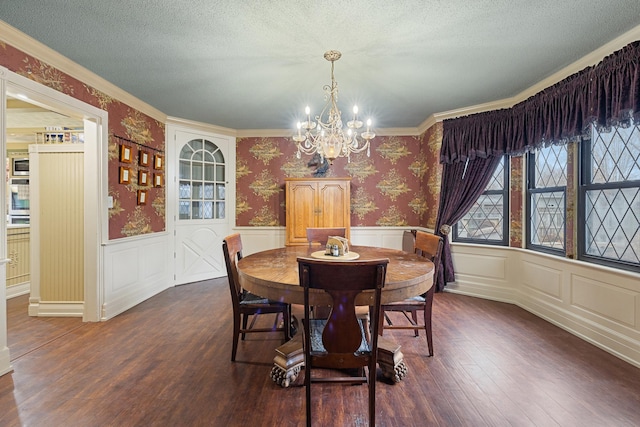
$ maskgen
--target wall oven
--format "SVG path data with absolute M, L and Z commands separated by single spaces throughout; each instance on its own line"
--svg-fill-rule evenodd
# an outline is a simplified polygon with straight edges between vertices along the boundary
M 29 193 L 29 178 L 11 178 L 9 182 L 9 213 L 10 217 L 20 217 L 29 216 L 30 212 Z

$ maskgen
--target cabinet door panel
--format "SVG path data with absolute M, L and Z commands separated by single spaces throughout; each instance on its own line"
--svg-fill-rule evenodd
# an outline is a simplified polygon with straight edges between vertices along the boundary
M 335 179 L 300 179 L 292 178 L 286 180 L 286 245 L 307 245 L 306 232 L 307 227 L 346 227 L 346 237 L 350 238 L 350 179 L 339 178 Z
M 306 228 L 316 226 L 316 219 L 318 216 L 316 205 L 316 187 L 315 183 L 296 183 L 288 186 L 287 199 L 287 230 L 289 243 L 307 243 L 306 232 Z
M 339 182 L 337 183 L 319 183 L 318 198 L 319 196 L 318 205 L 322 211 L 318 218 L 319 220 L 318 227 L 349 227 L 349 202 L 348 185 Z

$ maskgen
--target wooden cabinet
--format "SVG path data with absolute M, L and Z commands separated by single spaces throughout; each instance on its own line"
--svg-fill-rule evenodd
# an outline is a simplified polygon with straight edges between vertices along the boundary
M 28 283 L 30 280 L 30 226 L 7 226 L 7 257 L 9 261 L 6 268 L 6 283 L 7 287 Z
M 285 180 L 286 190 L 286 245 L 307 245 L 306 227 L 346 227 L 346 237 L 350 238 L 350 178 L 327 178 L 307 179 L 291 178 Z

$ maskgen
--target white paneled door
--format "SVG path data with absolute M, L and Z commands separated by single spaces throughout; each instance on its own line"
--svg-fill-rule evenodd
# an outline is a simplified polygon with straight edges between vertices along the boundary
M 232 164 L 229 153 L 230 149 L 234 149 L 233 138 L 211 135 L 204 136 L 188 132 L 175 131 L 175 178 L 173 192 L 176 196 L 169 198 L 174 201 L 175 241 L 175 285 L 226 276 L 226 270 L 222 250 L 222 239 L 230 233 L 232 223 L 230 215 L 234 211 L 231 207 L 229 182 L 233 182 Z

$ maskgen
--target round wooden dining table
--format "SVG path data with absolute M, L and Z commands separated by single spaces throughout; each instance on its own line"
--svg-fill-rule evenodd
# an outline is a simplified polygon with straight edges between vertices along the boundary
M 304 304 L 303 288 L 299 284 L 297 257 L 312 257 L 312 253 L 323 249 L 318 246 L 289 246 L 255 253 L 247 256 L 238 261 L 237 265 L 240 285 L 252 293 L 269 299 L 294 304 Z M 401 300 L 423 294 L 429 290 L 433 284 L 433 262 L 414 254 L 395 249 L 361 246 L 350 246 L 349 253 L 358 255 L 358 260 L 389 258 L 385 284 L 382 291 L 382 304 Z M 332 299 L 322 290 L 310 289 L 310 301 L 311 305 L 329 305 Z M 356 301 L 357 305 L 366 306 L 373 302 L 373 291 L 361 293 Z M 341 256 L 334 260 L 343 260 Z M 333 262 L 329 258 L 326 262 Z
M 318 256 L 319 251 L 323 252 L 321 246 L 289 246 L 251 254 L 239 260 L 237 264 L 239 280 L 242 287 L 252 293 L 269 299 L 294 304 L 304 305 L 304 288 L 299 285 L 299 276 L 297 258 Z M 348 257 L 324 257 L 329 262 L 353 259 L 357 253 L 357 260 L 389 258 L 385 283 L 381 296 L 381 304 L 398 301 L 426 293 L 433 285 L 433 273 L 434 267 L 432 262 L 415 254 L 393 249 L 362 246 L 350 246 Z M 270 376 L 275 383 L 286 388 L 296 379 L 304 362 L 301 334 L 297 334 L 294 338 L 277 348 Z M 383 337 L 378 338 L 378 362 L 384 376 L 398 383 L 408 373 L 399 345 Z M 318 306 L 331 304 L 331 298 L 322 290 L 310 289 L 310 304 Z M 373 291 L 365 291 L 356 298 L 356 305 L 369 306 L 373 301 Z

